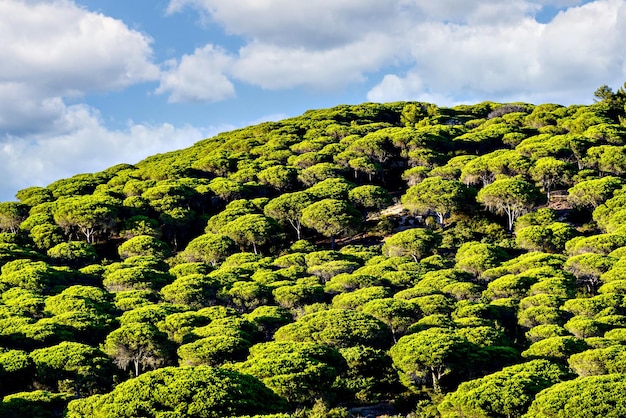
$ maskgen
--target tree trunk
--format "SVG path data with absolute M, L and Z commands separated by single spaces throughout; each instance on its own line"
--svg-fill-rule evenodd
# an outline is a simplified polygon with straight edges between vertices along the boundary
M 138 358 L 134 358 L 133 360 L 135 371 L 135 377 L 139 376 L 140 371 L 139 368 L 139 360 Z
M 439 224 L 442 229 L 445 229 L 445 213 L 440 212 L 436 212 L 438 219 Z
M 439 377 L 437 372 L 433 369 L 431 369 L 431 373 L 433 384 L 433 388 L 434 392 L 438 394 L 441 393 L 441 388 L 439 382 Z

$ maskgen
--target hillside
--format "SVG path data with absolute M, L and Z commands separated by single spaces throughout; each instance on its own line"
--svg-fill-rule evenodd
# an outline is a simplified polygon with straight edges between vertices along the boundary
M 597 102 L 588 106 L 488 102 L 447 108 L 420 102 L 374 103 L 307 111 L 302 116 L 226 132 L 182 150 L 20 191 L 15 202 L 0 202 L 0 392 L 0 416 L 75 417 L 339 417 L 392 414 L 416 417 L 529 417 L 626 416 L 626 352 L 626 91 L 597 90 Z

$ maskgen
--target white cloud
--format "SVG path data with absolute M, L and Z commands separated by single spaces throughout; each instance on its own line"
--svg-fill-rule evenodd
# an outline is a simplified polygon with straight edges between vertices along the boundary
M 238 59 L 233 67 L 233 75 L 238 79 L 268 89 L 283 89 L 300 86 L 330 89 L 365 80 L 367 72 L 378 71 L 383 65 L 387 65 L 395 61 L 396 45 L 390 37 L 376 34 L 372 34 L 352 43 L 339 47 L 321 50 L 308 50 L 304 48 L 287 48 L 265 43 L 252 43 L 240 49 Z
M 96 110 L 84 105 L 75 105 L 64 109 L 63 119 L 68 132 L 50 136 L 41 134 L 18 137 L 5 137 L 0 143 L 0 161 L 4 162 L 0 167 L 0 201 L 12 200 L 16 190 L 35 185 L 44 186 L 58 179 L 68 177 L 81 172 L 95 172 L 120 163 L 135 163 L 151 155 L 187 147 L 203 138 L 212 136 L 222 131 L 234 129 L 234 126 L 224 126 L 201 128 L 186 126 L 177 127 L 167 123 L 151 125 L 130 122 L 125 130 L 109 130 L 103 124 Z
M 555 98 L 592 91 L 612 73 L 616 79 L 624 75 L 619 69 L 623 46 L 614 45 L 613 39 L 622 39 L 624 25 L 613 24 L 625 0 L 449 0 L 391 0 L 384 2 L 376 0 L 240 0 L 170 0 L 168 11 L 172 14 L 189 6 L 201 12 L 208 21 L 223 26 L 228 33 L 240 36 L 246 44 L 233 57 L 232 67 L 224 75 L 266 89 L 285 89 L 302 86 L 310 88 L 334 89 L 352 83 L 363 83 L 383 68 L 388 74 L 368 93 L 368 99 L 431 97 L 445 97 L 449 101 L 464 96 L 469 100 L 485 98 L 546 97 Z M 546 8 L 565 8 L 546 24 L 536 21 Z M 611 46 L 590 47 L 606 36 Z M 569 53 L 560 53 L 568 43 L 573 47 Z
M 0 130 L 12 133 L 21 126 L 27 126 L 33 130 L 57 129 L 55 125 L 63 112 L 63 98 L 79 96 L 87 92 L 121 89 L 133 84 L 157 79 L 159 70 L 151 61 L 151 39 L 145 35 L 130 29 L 121 21 L 96 13 L 90 12 L 67 0 L 39 1 L 14 0 L 0 2 L 0 15 L 2 19 L 0 26 L 0 93 Z
M 0 27 L 0 74 L 3 79 L 26 82 L 45 90 L 48 95 L 63 95 L 88 91 L 122 88 L 138 82 L 155 79 L 158 75 L 158 69 L 151 61 L 151 39 L 145 35 L 130 29 L 121 21 L 80 8 L 68 1 L 60 0 L 41 2 L 16 1 L 0 1 L 0 13 L 3 17 Z
M 581 82 L 588 86 L 590 82 L 597 87 L 603 84 L 621 84 L 626 77 L 626 23 L 626 2 L 622 0 L 608 0 L 591 3 L 559 13 L 551 23 L 545 27 L 539 46 L 538 55 L 547 82 L 542 87 L 555 84 L 562 88 Z
M 533 14 L 539 9 L 539 6 L 531 2 L 523 0 L 443 0 L 436 1 L 428 0 L 414 0 L 414 4 L 419 8 L 421 14 L 425 16 L 427 21 L 434 22 L 436 21 L 441 22 L 476 25 L 481 24 L 500 24 L 504 22 L 512 22 Z
M 530 15 L 521 16 L 515 23 L 490 22 L 470 25 L 435 22 L 418 25 L 407 35 L 412 41 L 411 55 L 415 65 L 405 75 L 387 74 L 368 94 L 368 99 L 382 101 L 395 100 L 399 97 L 417 99 L 428 96 L 430 92 L 448 97 L 443 104 L 459 101 L 461 97 L 467 102 L 486 100 L 512 101 L 521 100 L 536 102 L 587 103 L 591 101 L 594 90 L 602 84 L 619 85 L 626 76 L 626 45 L 623 41 L 626 37 L 626 2 L 622 0 L 600 0 L 562 11 L 546 24 L 539 23 Z
M 228 33 L 239 35 L 247 39 L 289 48 L 326 49 L 333 48 L 357 41 L 365 34 L 375 31 L 388 30 L 398 23 L 399 16 L 408 11 L 411 1 L 403 0 L 303 0 L 296 1 L 286 0 L 171 0 L 168 9 L 170 13 L 179 11 L 186 6 L 194 7 L 204 13 L 208 18 L 224 27 Z
M 241 36 L 247 42 L 238 52 L 229 75 L 241 81 L 268 89 L 286 89 L 294 87 L 301 87 L 330 89 L 365 81 L 368 73 L 378 71 L 382 66 L 393 64 L 397 61 L 397 54 L 403 44 L 402 35 L 415 22 L 417 9 L 410 5 L 411 0 L 391 0 L 383 3 L 378 0 L 320 0 L 312 1 L 270 0 L 244 0 L 236 2 L 225 0 L 171 0 L 168 11 L 174 13 L 186 6 L 197 8 L 214 22 L 223 26 L 228 33 Z
M 172 102 L 185 102 L 206 101 L 211 102 L 224 100 L 235 96 L 235 89 L 232 83 L 224 73 L 231 67 L 233 59 L 223 50 L 209 44 L 201 48 L 196 49 L 193 54 L 183 56 L 180 61 L 171 61 L 166 64 L 170 67 L 161 74 L 161 83 L 156 92 L 157 94 L 170 93 L 168 100 Z
M 414 73 L 410 73 L 405 78 L 394 74 L 388 74 L 384 76 L 381 82 L 370 90 L 367 96 L 368 100 L 372 102 L 387 102 L 413 100 L 423 100 L 424 92 L 424 85 L 418 74 Z

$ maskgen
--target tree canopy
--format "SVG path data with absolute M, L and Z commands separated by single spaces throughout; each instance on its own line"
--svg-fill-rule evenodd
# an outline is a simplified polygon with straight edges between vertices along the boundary
M 626 333 L 626 128 L 625 89 L 600 88 L 592 105 L 573 105 L 487 102 L 446 107 L 420 102 L 368 103 L 307 111 L 300 116 L 224 132 L 183 149 L 19 191 L 15 200 L 0 205 L 0 416 L 75 417 L 144 416 L 148 417 L 223 416 L 241 417 L 453 416 L 621 416 Z

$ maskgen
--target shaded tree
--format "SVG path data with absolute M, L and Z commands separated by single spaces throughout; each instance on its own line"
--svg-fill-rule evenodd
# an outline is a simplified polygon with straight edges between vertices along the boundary
M 330 199 L 325 199 L 314 203 L 305 208 L 302 212 L 302 224 L 315 230 L 325 236 L 331 238 L 331 248 L 334 248 L 336 237 L 353 235 L 361 228 L 361 214 L 349 204 L 342 200 Z
M 383 254 L 390 257 L 397 256 L 411 256 L 416 263 L 422 258 L 433 253 L 433 251 L 440 239 L 439 235 L 427 229 L 417 228 L 414 228 L 399 232 L 385 240 L 383 247 Z
M 542 390 L 561 381 L 567 376 L 560 367 L 545 360 L 535 360 L 529 362 L 507 367 L 500 371 L 481 378 L 461 383 L 457 390 L 447 395 L 438 407 L 443 417 L 472 416 L 507 417 L 520 417 L 527 409 L 534 400 L 534 396 Z
M 148 418 L 154 418 L 168 416 L 184 418 L 213 418 L 283 412 L 286 408 L 284 401 L 254 377 L 237 372 L 204 366 L 175 368 L 170 367 L 146 373 L 135 379 L 131 379 L 118 385 L 113 391 L 105 395 L 73 400 L 68 406 L 66 417 L 73 418 L 98 416 L 135 417 L 142 416 Z
M 462 206 L 465 200 L 467 193 L 465 188 L 462 183 L 456 180 L 447 180 L 440 177 L 430 177 L 411 187 L 407 190 L 406 194 L 402 196 L 402 202 L 405 207 L 411 211 L 426 215 L 434 213 L 440 226 L 445 228 L 445 220 L 451 213 L 459 210 Z
M 386 348 L 391 345 L 392 337 L 390 328 L 384 323 L 370 315 L 352 310 L 330 309 L 317 312 L 303 316 L 295 322 L 281 327 L 276 333 L 274 337 L 276 341 L 311 341 L 339 348 L 343 348 L 358 345 L 364 345 L 376 348 Z
M 553 157 L 543 157 L 536 161 L 534 165 L 530 169 L 530 173 L 532 177 L 541 187 L 546 194 L 549 201 L 550 199 L 551 191 L 558 186 L 563 186 L 567 184 L 573 174 L 573 167 L 568 163 L 557 159 Z
M 541 196 L 537 188 L 531 184 L 519 178 L 510 178 L 498 180 L 480 190 L 477 196 L 477 201 L 485 205 L 487 209 L 498 214 L 506 214 L 508 221 L 508 230 L 512 231 L 514 222 L 519 216 L 531 210 L 539 201 Z
M 441 378 L 455 372 L 461 372 L 466 368 L 474 346 L 451 330 L 442 328 L 431 328 L 420 332 L 402 337 L 390 350 L 390 354 L 396 367 L 400 370 L 401 383 L 410 388 L 416 390 L 423 384 L 428 382 L 436 392 L 441 392 Z
M 87 243 L 92 243 L 98 234 L 105 234 L 113 228 L 116 222 L 117 208 L 121 202 L 115 200 L 107 196 L 99 195 L 86 195 L 82 196 L 70 197 L 59 200 L 54 215 L 55 222 L 67 231 L 68 233 L 75 228 L 84 235 Z
M 524 418 L 528 418 L 567 417 L 580 416 L 581 412 L 587 416 L 617 418 L 626 415 L 626 401 L 623 396 L 623 392 L 626 376 L 622 374 L 611 374 L 603 376 L 591 376 L 558 383 L 538 393 Z
M 166 334 L 162 333 L 152 324 L 140 323 L 131 323 L 124 325 L 112 332 L 107 336 L 103 346 L 103 351 L 108 355 L 113 358 L 114 362 L 122 369 L 126 369 L 131 365 L 134 376 L 138 376 L 143 371 L 160 367 L 167 364 L 170 360 L 172 349 L 171 345 L 168 341 Z
M 257 214 L 244 215 L 229 223 L 223 228 L 223 233 L 242 246 L 251 245 L 255 254 L 258 254 L 258 247 L 266 244 L 272 240 L 278 231 L 278 226 L 274 220 L 263 215 Z
M 300 240 L 302 227 L 301 223 L 302 217 L 302 211 L 313 202 L 313 201 L 309 194 L 301 191 L 302 192 L 285 193 L 269 201 L 267 205 L 264 208 L 265 215 L 274 218 L 280 223 L 289 225 L 295 230 L 298 241 Z
M 267 342 L 251 347 L 248 360 L 233 367 L 237 370 L 252 375 L 258 378 L 276 393 L 293 403 L 309 403 L 312 399 L 322 396 L 330 390 L 331 386 L 337 377 L 346 367 L 345 361 L 336 349 L 315 342 Z
M 28 217 L 28 206 L 22 203 L 16 202 L 0 202 L 0 230 L 5 232 L 16 233 L 19 229 L 20 223 Z

